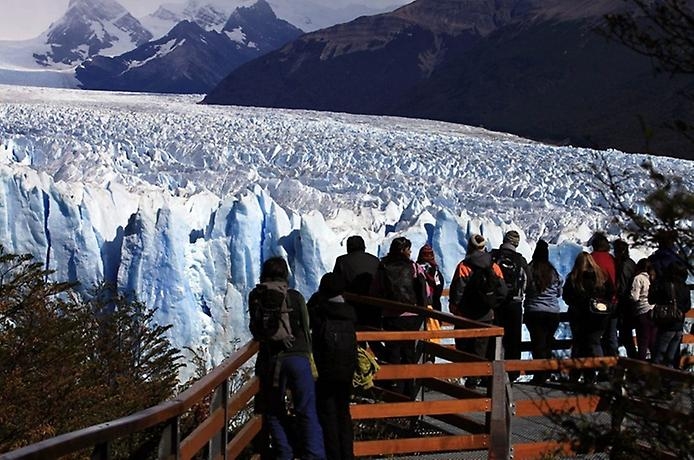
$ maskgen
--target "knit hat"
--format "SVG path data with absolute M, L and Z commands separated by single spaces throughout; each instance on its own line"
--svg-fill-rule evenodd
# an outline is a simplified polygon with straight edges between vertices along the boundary
M 519 245 L 520 240 L 520 236 L 518 232 L 514 230 L 507 231 L 503 238 L 503 243 L 507 243 L 513 245 L 514 247 L 518 247 Z
M 421 247 L 417 259 L 417 263 L 428 263 L 431 265 L 436 265 L 435 255 L 433 250 L 429 244 L 425 244 L 425 245 Z
M 468 244 L 468 249 L 484 250 L 486 246 L 486 240 L 482 235 L 478 234 L 473 234 L 470 238 Z
M 548 243 L 540 238 L 537 243 L 534 252 L 532 256 L 532 260 L 537 261 L 549 261 L 549 252 Z

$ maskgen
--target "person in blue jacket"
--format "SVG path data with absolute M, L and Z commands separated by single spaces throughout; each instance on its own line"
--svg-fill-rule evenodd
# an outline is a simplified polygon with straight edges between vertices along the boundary
M 558 301 L 562 294 L 562 280 L 556 269 L 549 260 L 549 250 L 548 243 L 541 239 L 537 243 L 528 268 L 529 278 L 526 290 L 525 311 L 525 322 L 529 332 L 533 359 L 546 359 L 551 358 L 554 345 L 554 336 L 558 327 L 560 309 Z M 536 384 L 544 383 L 549 376 L 548 372 L 538 372 L 533 375 L 532 382 Z

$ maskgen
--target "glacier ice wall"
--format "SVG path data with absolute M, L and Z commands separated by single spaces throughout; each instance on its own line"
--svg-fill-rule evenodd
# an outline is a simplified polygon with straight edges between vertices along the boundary
M 500 244 L 504 231 L 514 228 L 522 234 L 520 250 L 529 260 L 535 241 L 541 237 L 551 241 L 551 258 L 564 275 L 594 229 L 610 227 L 600 199 L 574 172 L 591 154 L 586 149 L 555 148 L 476 128 L 427 121 L 311 112 L 198 106 L 192 97 L 86 92 L 0 86 L 0 244 L 14 253 L 30 253 L 54 271 L 54 280 L 80 282 L 85 290 L 105 279 L 134 292 L 143 303 L 157 309 L 156 321 L 172 325 L 171 338 L 176 347 L 206 350 L 212 366 L 219 363 L 234 347 L 237 339 L 248 339 L 245 297 L 258 280 L 262 261 L 275 254 L 288 258 L 294 286 L 307 297 L 314 292 L 323 273 L 330 271 L 349 234 L 362 234 L 369 251 L 384 256 L 393 237 L 403 235 L 413 240 L 413 253 L 426 242 L 431 243 L 448 282 L 472 232 L 485 234 L 493 248 Z M 634 169 L 645 156 L 606 152 L 617 166 Z M 663 158 L 660 165 L 691 179 L 691 163 Z

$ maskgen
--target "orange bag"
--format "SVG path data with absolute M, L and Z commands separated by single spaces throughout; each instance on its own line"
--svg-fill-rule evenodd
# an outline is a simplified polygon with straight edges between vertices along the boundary
M 425 322 L 425 326 L 426 330 L 431 331 L 436 331 L 441 330 L 440 322 L 438 319 L 427 317 Z M 436 343 L 441 344 L 442 340 L 441 338 L 430 338 L 429 341 Z M 434 310 L 431 305 L 427 305 L 427 308 Z

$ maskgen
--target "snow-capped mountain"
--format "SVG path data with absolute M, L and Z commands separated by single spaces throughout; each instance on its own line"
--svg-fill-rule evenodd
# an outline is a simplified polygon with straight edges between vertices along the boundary
M 162 43 L 172 43 L 171 40 L 160 41 L 178 24 L 184 21 L 193 22 L 206 31 L 222 33 L 231 15 L 238 8 L 250 8 L 257 4 L 256 0 L 189 0 L 185 3 L 165 3 L 152 14 L 137 20 L 115 0 L 71 0 L 66 13 L 45 32 L 35 39 L 20 41 L 0 41 L 0 84 L 7 84 L 64 87 L 77 87 L 81 84 L 75 77 L 75 68 L 85 60 L 95 56 L 118 57 L 153 39 L 158 42 L 137 52 L 135 57 L 141 57 L 152 51 L 165 54 L 166 46 L 158 48 Z M 334 0 L 325 5 L 308 0 L 273 0 L 268 3 L 274 12 L 282 11 L 273 22 L 278 23 L 284 20 L 306 31 L 353 19 L 358 16 L 390 10 L 412 0 L 374 0 L 362 3 L 351 0 Z M 267 52 L 266 44 L 279 40 L 278 45 L 287 42 L 281 40 L 282 26 L 270 24 L 270 30 L 238 31 L 230 33 L 231 41 L 244 42 L 244 34 L 257 37 L 251 44 L 262 46 L 258 36 L 267 36 L 262 52 Z M 107 59 L 93 70 L 101 77 L 116 69 L 127 69 L 122 62 L 112 62 Z M 208 83 L 220 69 L 203 71 L 204 81 L 198 86 L 207 90 Z M 226 56 L 227 50 L 203 51 L 201 56 L 219 58 Z M 108 85 L 100 83 L 86 86 L 90 87 L 128 87 L 121 81 Z M 180 76 L 181 81 L 194 80 L 194 74 Z M 166 78 L 170 74 L 148 74 L 153 78 Z M 240 63 L 238 57 L 233 57 L 231 69 Z M 160 86 L 173 88 L 177 85 L 169 82 Z M 138 79 L 128 76 L 123 80 Z
M 333 0 L 326 2 L 311 0 L 268 0 L 269 4 L 278 17 L 305 31 L 312 31 L 354 19 L 359 16 L 376 14 L 392 10 L 413 0 L 372 0 L 368 1 L 350 0 Z M 196 23 L 207 30 L 221 30 L 230 14 L 239 7 L 247 7 L 254 4 L 256 0 L 189 0 L 184 3 L 167 3 L 160 6 L 155 12 L 140 19 L 143 25 L 157 37 L 162 36 L 177 23 L 186 20 Z
M 46 34 L 46 43 L 51 49 L 45 53 L 35 53 L 34 58 L 42 65 L 48 66 L 57 63 L 73 66 L 96 54 L 113 55 L 118 55 L 130 50 L 152 38 L 152 34 L 141 25 L 121 4 L 114 0 L 70 0 L 67 11 L 60 20 L 52 24 Z
M 212 364 L 217 364 L 233 347 L 233 338 L 248 339 L 245 296 L 258 280 L 261 262 L 272 254 L 286 256 L 292 271 L 292 284 L 307 297 L 315 290 L 323 273 L 330 271 L 349 234 L 362 234 L 370 251 L 384 256 L 393 237 L 404 235 L 412 240 L 414 249 L 431 242 L 448 283 L 472 233 L 481 231 L 495 248 L 508 228 L 518 229 L 522 236 L 519 250 L 529 259 L 538 237 L 551 241 L 550 258 L 563 276 L 569 271 L 576 253 L 582 250 L 592 231 L 600 227 L 615 235 L 602 201 L 586 177 L 575 173 L 590 161 L 592 151 L 568 147 L 554 147 L 478 128 L 423 120 L 300 111 L 199 105 L 194 97 L 0 86 L 0 242 L 9 252 L 31 253 L 55 271 L 55 280 L 79 280 L 85 288 L 103 279 L 115 282 L 124 290 L 133 290 L 144 303 L 157 309 L 157 320 L 172 327 L 174 345 L 208 349 Z M 679 174 L 691 188 L 694 177 L 691 161 L 604 152 L 615 169 L 639 171 L 639 163 L 649 157 L 662 172 Z M 634 175 L 626 199 L 638 200 L 651 183 L 646 177 Z
M 206 30 L 197 23 L 185 20 L 179 23 L 162 38 L 146 43 L 131 51 L 116 57 L 96 56 L 86 61 L 76 69 L 76 75 L 83 88 L 96 89 L 175 93 L 205 93 L 215 86 L 236 67 L 281 46 L 303 33 L 285 21 L 278 19 L 268 4 L 263 0 L 258 0 L 250 6 L 237 8 L 227 19 L 220 31 Z
M 119 55 L 136 47 L 152 38 L 151 33 L 142 26 L 121 4 L 114 0 L 70 0 L 67 11 L 62 17 L 50 25 L 49 29 L 34 39 L 19 41 L 0 41 L 0 83 L 8 84 L 63 87 L 76 87 L 78 83 L 74 74 L 74 68 L 84 60 L 98 54 L 109 56 Z

